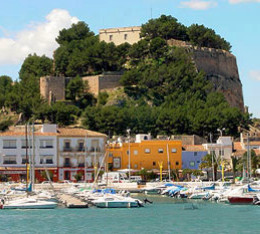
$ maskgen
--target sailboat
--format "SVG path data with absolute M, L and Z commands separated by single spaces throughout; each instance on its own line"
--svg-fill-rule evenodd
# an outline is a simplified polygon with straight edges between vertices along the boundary
M 37 196 L 33 196 L 29 197 L 29 193 L 33 192 L 32 191 L 33 186 L 32 185 L 32 181 L 28 186 L 28 172 L 29 172 L 28 168 L 28 164 L 27 162 L 26 165 L 26 186 L 25 190 L 24 188 L 20 189 L 20 191 L 26 191 L 27 195 L 27 197 L 23 198 L 18 198 L 14 200 L 2 199 L 0 205 L 0 209 L 52 209 L 57 207 L 57 203 L 53 201 L 48 201 L 40 199 L 37 199 Z M 25 132 L 26 140 L 26 161 L 28 162 L 28 153 L 27 128 L 27 124 L 25 127 L 26 134 Z

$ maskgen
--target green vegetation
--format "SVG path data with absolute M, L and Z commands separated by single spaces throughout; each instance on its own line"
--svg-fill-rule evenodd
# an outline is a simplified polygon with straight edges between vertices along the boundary
M 205 46 L 230 50 L 231 45 L 213 31 L 202 25 L 193 25 L 187 27 L 178 22 L 175 18 L 163 15 L 159 18 L 150 20 L 142 26 L 141 33 L 143 39 L 134 45 L 124 44 L 117 46 L 113 43 L 100 42 L 97 36 L 91 31 L 85 22 L 74 23 L 71 28 L 61 30 L 56 40 L 59 46 L 54 53 L 55 67 L 53 71 L 53 61 L 45 56 L 29 55 L 25 60 L 19 73 L 20 79 L 12 84 L 11 79 L 5 76 L 0 76 L 0 105 L 7 107 L 18 114 L 22 113 L 24 121 L 31 118 L 63 125 L 75 124 L 79 119 L 85 127 L 111 135 L 116 134 L 125 134 L 128 127 L 132 133 L 145 133 L 150 132 L 154 135 L 161 134 L 196 134 L 204 136 L 211 132 L 215 132 L 217 128 L 226 127 L 226 133 L 234 136 L 238 135 L 237 126 L 246 128 L 250 120 L 250 116 L 242 113 L 236 108 L 231 108 L 221 93 L 215 93 L 202 72 L 198 73 L 195 68 L 187 51 L 181 48 L 169 47 L 166 40 L 173 38 L 188 41 L 194 45 Z M 87 75 L 99 74 L 106 71 L 125 71 L 121 81 L 123 88 L 116 93 L 100 93 L 97 99 L 90 93 L 88 84 L 83 82 L 80 77 Z M 46 75 L 63 75 L 71 78 L 66 87 L 66 101 L 49 105 L 40 97 L 39 88 L 39 77 Z
M 207 47 L 219 49 L 223 49 L 229 51 L 230 51 L 231 47 L 230 43 L 220 36 L 216 34 L 214 30 L 208 28 L 203 25 L 193 24 L 191 26 L 187 27 L 180 23 L 179 23 L 177 19 L 171 16 L 160 15 L 161 17 L 154 19 L 149 20 L 147 23 L 142 25 L 141 36 L 150 40 L 159 37 L 165 40 L 171 39 L 175 39 L 184 41 L 188 41 L 194 45 L 202 47 Z

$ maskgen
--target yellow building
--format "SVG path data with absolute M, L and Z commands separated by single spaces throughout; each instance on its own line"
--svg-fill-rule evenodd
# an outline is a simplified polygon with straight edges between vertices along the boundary
M 163 162 L 163 170 L 168 170 L 168 159 L 169 163 L 170 169 L 181 169 L 182 163 L 182 142 L 177 140 L 142 140 L 142 141 L 134 143 L 110 144 L 107 150 L 108 158 L 108 162 L 111 168 L 115 171 L 120 169 L 124 169 L 128 168 L 129 162 L 129 158 L 130 160 L 130 168 L 136 170 L 146 169 L 148 170 L 159 169 L 159 162 Z M 130 150 L 130 158 L 129 156 L 129 148 Z
M 116 28 L 100 29 L 99 32 L 99 37 L 100 41 L 104 41 L 108 43 L 112 42 L 116 45 L 119 45 L 127 42 L 128 43 L 132 45 L 132 44 L 136 43 L 141 39 L 140 37 L 141 27 L 139 26 L 134 26 L 132 27 L 124 27 Z

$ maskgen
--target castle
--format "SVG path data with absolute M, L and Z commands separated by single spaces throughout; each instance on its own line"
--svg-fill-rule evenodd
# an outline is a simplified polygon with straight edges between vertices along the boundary
M 226 99 L 232 107 L 237 107 L 244 112 L 244 105 L 242 89 L 242 85 L 239 76 L 237 64 L 235 56 L 225 50 L 193 46 L 187 42 L 173 39 L 167 41 L 168 45 L 173 46 L 182 47 L 191 52 L 193 61 L 198 71 L 204 71 L 208 80 L 210 80 L 215 90 L 223 93 Z M 106 29 L 101 29 L 99 32 L 100 40 L 108 43 L 113 42 L 117 45 L 124 43 L 134 44 L 140 40 L 140 35 L 141 27 L 133 27 L 114 28 Z M 63 100 L 65 99 L 65 88 L 66 78 L 62 77 L 40 77 L 40 91 L 42 96 L 48 101 Z M 81 77 L 88 82 L 91 91 L 94 95 L 98 95 L 100 91 L 110 90 L 120 86 L 119 79 L 120 81 L 121 74 L 106 73 L 101 75 Z

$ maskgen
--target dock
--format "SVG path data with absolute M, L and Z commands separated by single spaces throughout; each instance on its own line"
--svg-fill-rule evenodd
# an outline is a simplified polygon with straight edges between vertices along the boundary
M 84 202 L 77 198 L 71 195 L 63 194 L 61 194 L 57 196 L 60 202 L 64 204 L 67 208 L 88 208 L 88 203 Z

